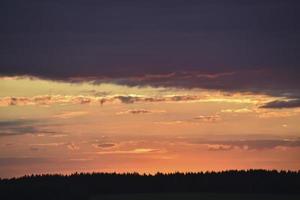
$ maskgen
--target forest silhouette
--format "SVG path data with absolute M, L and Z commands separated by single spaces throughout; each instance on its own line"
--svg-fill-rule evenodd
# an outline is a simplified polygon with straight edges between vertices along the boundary
M 252 194 L 300 194 L 300 171 L 252 170 L 229 170 L 231 171 L 213 172 L 185 173 L 157 173 L 153 175 L 149 174 L 127 173 L 120 174 L 116 173 L 77 173 L 70 175 L 49 174 L 41 175 L 33 175 L 7 179 L 0 179 L 0 199 L 88 199 L 95 195 L 112 194 L 161 193 L 218 193 L 222 194 L 227 193 Z

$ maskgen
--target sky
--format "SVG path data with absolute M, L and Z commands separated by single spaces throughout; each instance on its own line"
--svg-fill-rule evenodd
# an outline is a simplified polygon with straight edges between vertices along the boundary
M 298 22 L 300 2 L 296 0 L 205 0 L 201 1 L 165 0 L 161 1 L 113 0 L 108 1 L 82 0 L 65 1 L 59 0 L 1 0 L 0 6 L 0 177 L 9 177 L 40 173 L 107 172 L 136 172 L 140 173 L 202 171 L 257 168 L 261 169 L 300 170 L 300 60 L 300 26 Z

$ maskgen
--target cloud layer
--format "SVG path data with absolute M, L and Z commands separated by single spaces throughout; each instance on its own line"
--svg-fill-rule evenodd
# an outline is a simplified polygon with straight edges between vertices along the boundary
M 218 102 L 222 101 L 227 102 L 238 102 L 253 103 L 257 103 L 258 99 L 250 99 L 254 97 L 249 96 L 244 98 L 241 96 L 226 96 L 219 96 L 213 97 L 202 95 L 190 95 L 173 95 L 155 96 L 133 95 L 119 95 L 102 97 L 92 96 L 74 96 L 52 95 L 48 95 L 29 97 L 6 97 L 0 98 L 0 106 L 13 106 L 38 105 L 45 106 L 53 104 L 95 104 L 102 105 L 108 103 L 119 103 L 131 104 L 137 102 L 193 102 L 198 101 L 207 102 L 211 102 L 215 101 Z
M 77 0 L 70 2 L 23 0 L 3 0 L 0 7 L 0 21 L 2 25 L 0 43 L 0 75 L 6 76 L 19 75 L 29 75 L 48 79 L 64 81 L 92 81 L 96 83 L 109 82 L 131 85 L 146 85 L 172 87 L 220 89 L 224 90 L 264 92 L 270 94 L 284 95 L 287 91 L 299 94 L 300 77 L 299 60 L 300 26 L 298 22 L 300 5 L 298 1 L 290 0 L 256 0 L 244 2 L 237 0 L 229 0 L 229 4 L 221 0 L 209 1 L 195 1 L 167 0 L 163 2 L 153 1 L 127 1 L 115 0 L 102 2 Z

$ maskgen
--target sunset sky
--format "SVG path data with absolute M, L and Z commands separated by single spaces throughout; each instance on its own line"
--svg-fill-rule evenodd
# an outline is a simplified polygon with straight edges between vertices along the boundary
M 230 0 L 226 1 L 216 0 L 191 1 L 175 0 L 152 1 L 116 0 L 107 1 L 85 0 L 61 1 L 56 0 L 5 0 L 0 3 L 0 177 L 21 176 L 27 174 L 89 172 L 136 172 L 140 173 L 202 171 L 257 168 L 261 169 L 300 170 L 300 31 L 299 18 L 300 2 L 295 0 Z

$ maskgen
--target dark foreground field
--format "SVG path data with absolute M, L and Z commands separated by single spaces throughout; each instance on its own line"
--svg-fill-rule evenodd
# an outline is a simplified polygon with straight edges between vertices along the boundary
M 283 195 L 265 194 L 210 194 L 188 193 L 181 193 L 177 194 L 173 193 L 171 194 L 167 193 L 169 194 L 129 194 L 109 195 L 102 195 L 94 197 L 93 197 L 89 200 L 298 200 L 300 199 L 300 195 L 287 195 L 281 194 Z
M 135 173 L 120 174 L 110 173 L 75 174 L 67 176 L 61 175 L 38 175 L 7 179 L 0 179 L 0 199 L 25 199 L 32 200 L 37 199 L 50 200 L 84 199 L 103 200 L 107 199 L 116 200 L 158 200 L 162 199 L 183 200 L 192 200 L 196 199 L 203 200 L 236 200 L 240 199 L 247 200 L 266 200 L 270 199 L 287 200 L 300 199 L 300 172 L 282 171 L 249 170 L 247 171 L 233 171 L 197 173 L 177 173 L 165 174 L 159 173 L 155 175 L 142 175 Z

